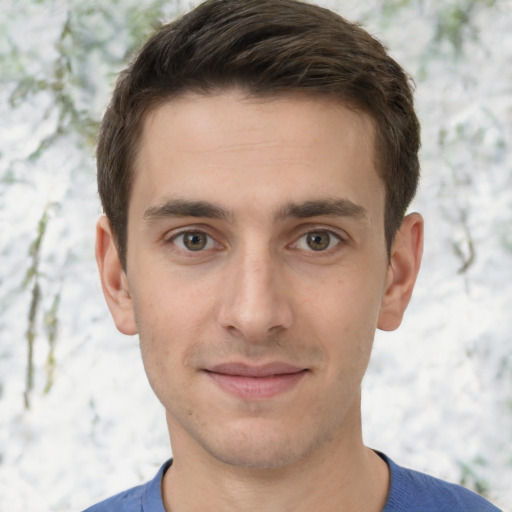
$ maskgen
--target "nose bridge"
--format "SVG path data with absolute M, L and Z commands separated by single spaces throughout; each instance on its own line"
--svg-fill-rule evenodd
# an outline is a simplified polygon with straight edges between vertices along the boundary
M 279 260 L 273 255 L 269 244 L 261 240 L 255 239 L 246 242 L 235 252 L 230 262 L 224 296 L 219 319 L 221 324 L 228 329 L 236 331 L 247 340 L 256 341 L 265 340 L 269 335 L 289 326 L 291 322 L 291 312 L 282 285 L 282 270 Z

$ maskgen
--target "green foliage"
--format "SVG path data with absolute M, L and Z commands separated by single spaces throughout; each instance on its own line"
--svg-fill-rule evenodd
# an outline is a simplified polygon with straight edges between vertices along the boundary
M 158 24 L 163 15 L 164 0 L 154 0 L 142 9 L 138 3 L 126 9 L 126 2 L 122 4 L 118 1 L 108 3 L 96 1 L 77 3 L 69 6 L 65 20 L 53 44 L 56 54 L 50 65 L 34 74 L 30 64 L 39 60 L 36 50 L 22 50 L 7 30 L 8 54 L 0 66 L 1 82 L 14 84 L 14 88 L 9 98 L 11 108 L 18 108 L 36 96 L 45 93 L 51 95 L 52 110 L 58 112 L 58 122 L 54 133 L 45 139 L 30 157 L 34 162 L 61 137 L 66 137 L 70 134 L 79 135 L 78 145 L 90 152 L 94 145 L 101 112 L 100 108 L 95 108 L 108 93 L 109 85 L 130 54 L 134 51 Z
M 450 42 L 458 53 L 462 51 L 464 39 L 464 29 L 467 28 L 471 19 L 470 14 L 469 3 L 464 8 L 458 5 L 450 6 L 440 13 L 437 23 L 436 31 L 434 39 L 438 43 L 445 39 Z
M 33 358 L 34 352 L 34 344 L 36 337 L 36 321 L 41 299 L 41 288 L 39 282 L 39 275 L 40 255 L 42 243 L 47 227 L 50 209 L 46 208 L 38 224 L 37 233 L 36 237 L 30 246 L 29 253 L 31 260 L 31 265 L 27 271 L 23 285 L 25 287 L 32 283 L 31 299 L 28 316 L 28 325 L 26 334 L 27 344 L 27 356 L 26 379 L 24 398 L 26 408 L 30 408 L 30 396 L 34 386 L 34 362 Z
M 55 295 L 51 308 L 44 316 L 44 323 L 49 345 L 49 349 L 46 364 L 47 383 L 44 390 L 45 394 L 49 392 L 54 382 L 56 365 L 55 353 L 55 349 L 57 338 L 58 322 L 58 312 L 61 296 L 60 292 Z
M 434 42 L 439 44 L 444 41 L 448 41 L 454 49 L 456 56 L 460 56 L 464 49 L 465 38 L 478 39 L 478 32 L 473 23 L 473 16 L 478 9 L 485 8 L 492 8 L 497 0 L 457 0 L 443 3 L 444 7 L 439 10 L 434 38 Z
M 392 17 L 396 15 L 398 9 L 399 10 L 405 8 L 409 6 L 412 0 L 384 0 L 381 4 L 381 11 L 384 18 L 391 21 Z
M 501 244 L 506 250 L 512 253 L 512 219 L 498 223 L 496 227 Z
M 487 462 L 482 456 L 477 456 L 468 463 L 459 463 L 461 474 L 459 482 L 460 485 L 473 489 L 479 494 L 483 496 L 488 495 L 489 489 L 489 485 L 487 481 L 480 476 L 478 469 L 487 466 Z
M 468 214 L 467 210 L 460 209 L 460 223 L 463 229 L 463 239 L 459 240 L 455 239 L 452 243 L 452 245 L 454 252 L 462 264 L 457 271 L 458 274 L 465 274 L 475 261 L 476 255 L 476 251 L 468 221 Z
M 5 162 L 0 183 L 6 186 L 25 183 L 19 172 L 38 173 L 41 160 L 59 147 L 67 147 L 72 155 L 92 155 L 100 119 L 114 79 L 129 57 L 161 22 L 162 18 L 174 14 L 179 7 L 179 3 L 162 0 L 147 0 L 143 6 L 136 0 L 88 1 L 71 0 L 57 9 L 55 4 L 47 0 L 32 0 L 19 5 L 15 0 L 5 4 L 5 16 L 0 16 L 0 29 L 5 37 L 0 43 L 0 87 L 9 92 L 7 106 L 12 111 L 26 111 L 32 106 L 37 109 L 44 104 L 43 111 L 34 110 L 32 117 L 52 127 L 50 132 L 46 131 L 30 152 L 19 159 Z M 42 246 L 53 206 L 51 198 L 38 223 L 37 232 L 29 248 L 29 262 L 21 287 L 6 294 L 10 302 L 16 294 L 30 293 L 30 303 L 26 329 L 27 356 L 24 400 L 28 409 L 35 381 L 34 348 L 38 335 L 41 309 L 47 300 L 48 287 L 44 282 L 49 278 L 39 272 L 43 256 Z M 55 353 L 59 321 L 60 291 L 53 296 L 52 305 L 43 316 L 42 323 L 49 345 L 45 368 L 46 376 L 45 393 L 49 392 L 55 379 L 56 358 Z M 18 29 L 29 25 L 32 33 L 48 32 L 47 43 L 43 47 L 27 44 Z M 63 176 L 75 172 L 92 176 L 95 170 L 91 164 L 75 171 L 72 166 L 60 170 Z M 48 10 L 55 10 L 58 22 L 50 29 L 43 25 Z M 65 196 L 72 197 L 82 191 L 69 189 Z M 79 179 L 65 180 L 72 188 Z
M 26 335 L 28 347 L 27 354 L 26 383 L 24 397 L 26 409 L 30 408 L 30 395 L 34 387 L 34 364 L 33 360 L 34 348 L 34 343 L 36 336 L 36 317 L 41 297 L 41 292 L 38 280 L 36 278 L 32 290 L 32 297 L 28 317 L 28 326 Z

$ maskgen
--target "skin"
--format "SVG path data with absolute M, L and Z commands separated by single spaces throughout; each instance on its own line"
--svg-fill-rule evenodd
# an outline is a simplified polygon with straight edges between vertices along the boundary
M 100 218 L 97 229 L 97 255 L 104 292 L 118 329 L 125 334 L 139 333 L 143 360 L 151 386 L 166 410 L 174 460 L 162 483 L 165 508 L 175 512 L 211 509 L 227 511 L 382 510 L 390 482 L 386 464 L 362 443 L 359 388 L 370 357 L 375 330 L 397 328 L 410 298 L 421 259 L 423 221 L 417 213 L 406 217 L 387 258 L 384 234 L 384 187 L 374 167 L 374 128 L 370 117 L 332 102 L 300 96 L 255 99 L 233 90 L 205 96 L 187 95 L 159 107 L 145 120 L 129 207 L 127 267 L 122 269 L 107 218 Z M 242 365 L 250 371 L 277 363 L 296 367 L 297 377 L 258 378 L 225 376 L 219 365 Z

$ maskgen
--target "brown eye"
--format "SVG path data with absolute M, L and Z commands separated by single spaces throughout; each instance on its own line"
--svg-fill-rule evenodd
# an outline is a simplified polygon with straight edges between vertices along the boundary
M 315 251 L 321 251 L 325 250 L 330 247 L 331 241 L 331 236 L 329 232 L 323 231 L 316 232 L 311 232 L 306 235 L 306 240 L 307 246 L 311 249 Z
M 205 233 L 199 232 L 186 232 L 181 234 L 177 239 L 181 238 L 183 246 L 190 251 L 200 251 L 206 248 L 209 241 L 209 237 Z

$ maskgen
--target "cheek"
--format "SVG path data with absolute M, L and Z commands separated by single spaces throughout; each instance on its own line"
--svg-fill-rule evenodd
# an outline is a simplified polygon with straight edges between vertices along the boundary
M 171 403 L 178 401 L 188 392 L 183 385 L 187 375 L 191 370 L 187 363 L 190 351 L 194 351 L 199 337 L 200 328 L 195 316 L 190 315 L 189 309 L 184 302 L 175 297 L 170 297 L 153 296 L 152 301 L 144 302 L 141 297 L 142 310 L 135 307 L 141 354 L 144 367 L 149 383 L 155 394 L 167 410 Z
M 153 283 L 148 279 L 142 287 L 137 287 L 132 296 L 136 322 L 139 334 L 142 358 L 150 381 L 155 378 L 169 376 L 171 367 L 179 367 L 184 365 L 185 355 L 200 337 L 200 333 L 204 328 L 204 320 L 209 317 L 206 311 L 210 306 L 200 299 L 200 294 L 190 287 L 167 283 L 163 280 Z
M 183 272 L 170 271 L 166 269 L 153 270 L 152 275 L 141 276 L 135 286 L 135 291 L 132 295 L 138 323 L 145 329 L 153 331 L 176 331 L 183 336 L 197 328 L 206 317 L 206 312 L 212 310 L 215 295 L 211 282 L 206 279 L 198 279 Z
M 337 374 L 330 376 L 336 380 L 345 379 L 350 375 L 355 378 L 364 372 L 370 356 L 379 315 L 381 296 L 376 285 L 379 281 L 376 275 L 361 274 L 363 278 L 356 278 L 356 272 L 348 273 L 346 278 L 340 277 L 325 283 L 308 300 L 303 302 L 303 310 L 299 320 L 300 324 L 299 331 L 306 332 L 312 327 L 315 331 L 311 333 L 321 345 L 330 362 L 331 371 Z
M 317 318 L 325 327 L 332 328 L 336 327 L 340 334 L 356 331 L 361 332 L 375 330 L 382 298 L 380 282 L 383 278 L 374 274 L 348 270 L 342 277 L 336 277 L 325 282 L 316 288 L 313 293 L 308 293 L 309 300 L 304 302 L 304 306 L 310 310 L 311 319 Z

